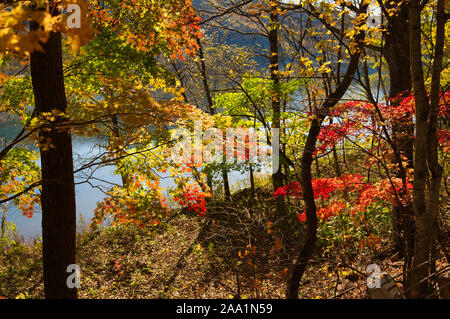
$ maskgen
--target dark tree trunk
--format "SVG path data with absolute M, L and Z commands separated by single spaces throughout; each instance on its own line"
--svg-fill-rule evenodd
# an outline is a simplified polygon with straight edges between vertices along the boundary
M 112 134 L 113 138 L 118 139 L 116 140 L 120 139 L 121 134 L 120 133 L 120 129 L 118 116 L 115 114 L 111 114 L 112 128 Z M 122 184 L 125 188 L 128 183 L 129 176 L 121 172 L 120 176 L 121 176 Z
M 203 84 L 205 92 L 205 96 L 207 101 L 208 110 L 211 115 L 215 114 L 212 97 L 208 82 L 207 77 L 206 65 L 205 60 L 202 43 L 201 43 L 200 39 L 197 39 L 198 46 L 199 48 L 198 53 L 199 51 L 200 65 L 200 70 Z
M 435 56 L 432 67 L 432 78 L 430 102 L 430 110 L 428 132 L 428 143 L 427 162 L 431 177 L 427 208 L 430 212 L 432 217 L 431 226 L 431 247 L 430 245 L 431 253 L 430 269 L 435 269 L 435 258 L 433 258 L 436 254 L 436 243 L 438 235 L 439 200 L 441 183 L 443 172 L 443 167 L 439 164 L 437 130 L 440 104 L 441 75 L 444 55 L 445 33 L 445 26 L 446 20 L 445 5 L 446 1 L 440 0 L 437 3 L 437 18 L 435 52 Z
M 290 274 L 287 285 L 287 299 L 298 299 L 298 290 L 301 278 L 313 253 L 315 245 L 317 232 L 317 222 L 316 208 L 312 183 L 311 166 L 313 159 L 313 155 L 320 130 L 324 117 L 320 118 L 315 118 L 311 124 L 301 162 L 300 179 L 305 206 L 306 217 L 306 224 L 307 228 L 303 246 L 293 263 L 293 267 Z
M 43 262 L 45 298 L 77 298 L 77 290 L 68 288 L 66 282 L 69 275 L 66 271 L 68 266 L 76 263 L 76 214 L 71 135 L 69 131 L 55 128 L 63 119 L 58 116 L 55 121 L 50 125 L 48 130 L 42 130 L 39 138 L 52 144 L 49 148 L 41 147 L 42 187 L 41 199 L 42 207 Z M 42 44 L 44 52 L 34 52 L 31 56 L 31 72 L 36 111 L 38 115 L 51 111 L 65 112 L 67 105 L 65 93 L 62 62 L 61 34 L 52 32 L 47 43 Z M 58 14 L 55 8 L 52 13 Z
M 253 167 L 251 163 L 249 166 L 250 182 L 252 195 L 255 195 L 255 187 L 254 176 Z
M 270 13 L 269 38 L 270 52 L 270 57 L 269 59 L 270 63 L 269 70 L 273 88 L 271 94 L 272 120 L 272 128 L 276 129 L 280 129 L 281 103 L 280 81 L 279 70 L 279 59 L 278 36 L 278 14 L 276 4 L 276 2 L 271 2 Z M 279 168 L 272 176 L 273 189 L 275 191 L 283 186 L 283 175 L 281 169 L 282 163 L 279 163 Z M 282 217 L 286 215 L 286 209 L 283 197 L 279 196 L 276 200 L 276 204 L 279 217 Z M 272 145 L 280 144 L 280 135 L 278 135 L 278 141 L 272 140 Z
M 440 76 L 442 69 L 443 52 L 445 37 L 445 13 L 444 0 L 438 0 L 435 52 L 432 69 L 431 94 L 431 104 L 429 102 L 425 86 L 422 65 L 421 42 L 421 5 L 419 0 L 409 0 L 409 33 L 412 81 L 414 90 L 416 113 L 416 133 L 414 165 L 414 183 L 413 196 L 415 223 L 414 254 L 411 272 L 412 293 L 409 297 L 418 298 L 423 298 L 427 295 L 428 283 L 427 277 L 430 271 L 430 261 L 435 252 L 431 251 L 433 244 L 435 231 L 434 230 L 439 202 L 439 190 L 442 173 L 442 167 L 438 164 L 436 132 L 439 106 Z M 427 179 L 430 180 L 427 193 Z
M 231 194 L 229 182 L 228 176 L 228 172 L 226 168 L 223 168 L 222 170 L 222 174 L 224 185 L 224 194 L 225 200 L 230 200 L 231 198 Z
M 0 239 L 2 239 L 6 237 L 6 211 L 4 211 L 2 216 L 1 227 L 1 231 L 0 229 L 1 234 L 0 235 Z
M 335 163 L 333 163 L 336 175 L 338 177 L 342 176 L 342 172 L 340 167 L 338 154 L 336 148 L 336 146 L 333 146 L 332 150 L 333 162 Z M 333 119 L 331 117 L 330 122 L 331 125 L 333 123 Z
M 410 67 L 409 46 L 408 37 L 409 33 L 408 26 L 408 6 L 404 4 L 400 6 L 400 11 L 396 14 L 389 18 L 389 22 L 387 26 L 387 32 L 384 34 L 385 38 L 385 43 L 383 49 L 383 54 L 389 69 L 389 80 L 390 82 L 389 97 L 392 98 L 406 91 L 410 91 L 411 87 L 411 76 Z M 391 6 L 397 7 L 400 1 L 396 1 Z M 390 8 L 389 3 L 386 8 Z
M 389 18 L 383 51 L 384 57 L 388 65 L 390 82 L 389 95 L 393 107 L 397 106 L 402 98 L 410 94 L 411 88 L 411 78 L 408 34 L 409 36 L 408 23 L 408 8 L 407 3 L 403 3 L 400 7 L 400 11 L 396 14 Z M 400 258 L 406 255 L 409 261 L 411 255 L 413 232 L 413 210 L 411 205 L 402 208 L 400 204 L 393 207 L 392 212 L 393 242 L 394 250 L 399 253 Z M 407 164 L 407 168 L 413 168 L 413 163 L 414 125 L 411 116 L 394 124 L 392 128 L 392 139 L 395 147 L 399 153 L 406 157 Z M 396 174 L 398 178 L 405 179 L 406 173 L 403 167 Z M 386 3 L 387 8 L 395 7 L 399 6 L 399 0 L 391 3 Z M 402 159 L 398 157 L 397 161 Z
M 429 255 L 429 237 L 427 221 L 430 219 L 426 207 L 426 178 L 428 174 L 426 164 L 427 153 L 428 113 L 428 99 L 424 83 L 422 64 L 421 46 L 420 42 L 421 36 L 419 0 L 411 0 L 409 4 L 411 64 L 416 110 L 416 132 L 414 174 L 414 183 L 413 196 L 415 220 L 415 241 L 413 267 L 419 267 L 412 270 L 412 282 L 416 278 L 428 276 L 428 265 L 424 264 L 420 266 L 420 264 L 428 261 Z M 421 283 L 414 291 L 423 291 L 425 283 Z
M 311 168 L 313 160 L 313 156 L 318 136 L 323 122 L 329 113 L 329 110 L 335 106 L 343 96 L 349 87 L 358 68 L 364 34 L 360 32 L 356 35 L 355 39 L 357 46 L 355 52 L 352 52 L 349 64 L 345 75 L 343 79 L 333 92 L 329 94 L 319 110 L 315 110 L 315 116 L 311 123 L 301 161 L 300 173 L 297 173 L 302 186 L 302 192 L 305 205 L 306 223 L 306 234 L 303 246 L 293 263 L 287 284 L 287 293 L 286 297 L 290 299 L 298 299 L 298 290 L 302 276 L 314 251 L 317 232 L 317 221 L 316 208 L 312 183 L 312 179 Z M 367 5 L 361 6 L 361 13 L 367 12 Z

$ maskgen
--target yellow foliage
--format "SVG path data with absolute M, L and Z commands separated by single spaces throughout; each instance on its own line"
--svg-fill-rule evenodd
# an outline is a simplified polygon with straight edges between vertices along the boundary
M 66 21 L 67 17 L 63 15 L 52 16 L 49 11 L 48 7 L 44 10 L 34 10 L 21 4 L 11 8 L 3 7 L 0 13 L 0 54 L 9 51 L 11 51 L 23 56 L 28 56 L 34 51 L 43 51 L 41 44 L 47 42 L 51 32 L 62 32 L 68 36 L 68 41 L 71 45 L 72 49 L 76 53 L 82 45 L 86 44 L 92 37 L 94 32 L 87 18 L 89 6 L 86 0 L 72 0 L 68 3 L 77 4 L 81 9 L 81 23 L 80 28 L 68 28 Z M 27 26 L 31 21 L 35 22 L 41 27 L 34 30 L 28 30 Z

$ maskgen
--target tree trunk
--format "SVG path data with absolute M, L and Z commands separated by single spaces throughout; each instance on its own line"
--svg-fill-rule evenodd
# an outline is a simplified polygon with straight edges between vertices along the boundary
M 330 109 L 334 107 L 340 100 L 343 96 L 352 82 L 353 77 L 357 70 L 361 53 L 362 43 L 364 39 L 364 34 L 360 32 L 356 35 L 355 40 L 357 45 L 355 51 L 351 53 L 350 61 L 345 75 L 343 79 L 333 92 L 329 94 L 320 109 L 315 111 L 315 116 L 311 123 L 301 161 L 301 165 L 300 172 L 297 174 L 302 186 L 302 192 L 305 205 L 306 223 L 307 229 L 304 244 L 299 253 L 297 258 L 294 259 L 287 285 L 287 299 L 298 299 L 298 290 L 301 278 L 313 253 L 315 245 L 317 232 L 317 221 L 316 208 L 312 183 L 312 179 L 311 168 L 313 160 L 313 156 L 321 126 L 328 114 Z M 367 12 L 367 5 L 361 6 L 361 13 Z
M 222 174 L 224 185 L 224 194 L 225 200 L 229 201 L 231 198 L 231 194 L 229 182 L 228 176 L 228 172 L 226 168 L 224 168 L 226 167 L 222 168 Z
M 428 113 L 429 106 L 424 83 L 421 55 L 421 34 L 419 1 L 415 0 L 409 1 L 409 16 L 411 63 L 411 69 L 414 91 L 416 110 L 416 131 L 414 173 L 414 181 L 413 200 L 415 219 L 415 242 L 413 264 L 412 275 L 412 281 L 428 276 L 428 265 L 423 263 L 428 262 L 430 247 L 428 220 L 430 220 L 429 212 L 427 212 L 425 195 L 426 187 L 426 178 L 428 174 L 426 164 L 427 153 Z M 419 296 L 419 291 L 426 289 L 427 283 L 415 284 L 420 287 L 415 288 L 412 296 Z
M 442 65 L 444 56 L 445 28 L 446 19 L 445 6 L 446 1 L 440 0 L 437 3 L 437 19 L 436 34 L 435 55 L 432 67 L 432 74 L 431 95 L 428 134 L 428 145 L 427 162 L 431 177 L 430 188 L 428 198 L 428 204 L 427 208 L 432 216 L 431 227 L 431 253 L 430 270 L 435 269 L 436 244 L 438 231 L 439 201 L 440 188 L 443 171 L 443 167 L 439 164 L 438 155 L 438 149 L 437 128 L 439 113 L 440 92 Z
M 51 143 L 49 149 L 41 145 L 42 189 L 41 197 L 42 209 L 43 261 L 44 290 L 46 298 L 77 298 L 77 290 L 68 288 L 66 282 L 69 275 L 66 271 L 68 266 L 76 263 L 76 214 L 71 135 L 69 131 L 55 128 L 64 119 L 58 116 L 54 122 L 49 125 L 49 129 L 41 131 L 40 138 Z M 42 44 L 44 52 L 32 52 L 31 57 L 31 72 L 36 111 L 38 115 L 52 111 L 65 112 L 67 105 L 65 93 L 62 62 L 61 34 L 52 32 L 47 43 Z M 59 13 L 54 4 L 51 14 L 55 15 Z
M 4 211 L 2 217 L 1 224 L 1 228 L 0 233 L 1 231 L 0 238 L 1 239 L 6 238 L 6 211 Z M 0 248 L 2 248 L 1 246 Z
M 333 162 L 334 167 L 336 176 L 338 177 L 342 176 L 342 172 L 340 167 L 338 154 L 336 148 L 336 146 L 333 146 L 332 150 Z M 330 122 L 331 125 L 333 123 L 333 119 L 331 117 Z
M 250 183 L 252 195 L 255 195 L 255 186 L 254 175 L 253 168 L 252 164 L 249 164 L 249 173 Z
M 415 221 L 414 255 L 412 264 L 411 275 L 412 292 L 410 297 L 417 298 L 422 298 L 426 296 L 428 285 L 427 275 L 429 275 L 431 250 L 433 240 L 432 236 L 438 209 L 439 199 L 439 187 L 442 173 L 442 169 L 439 165 L 437 157 L 437 147 L 436 132 L 439 103 L 440 73 L 442 69 L 443 49 L 445 38 L 445 23 L 444 0 L 438 0 L 436 38 L 434 60 L 432 68 L 431 105 L 429 102 L 425 86 L 422 65 L 421 42 L 421 6 L 419 0 L 410 0 L 409 5 L 409 33 L 412 81 L 414 92 L 416 111 L 416 131 L 414 171 L 414 183 L 413 198 Z M 427 197 L 427 179 L 430 175 L 428 169 L 432 174 Z
M 396 14 L 389 18 L 383 51 L 384 57 L 388 65 L 390 82 L 389 95 L 392 107 L 396 107 L 402 98 L 410 94 L 411 86 L 411 79 L 409 49 L 408 35 L 409 33 L 407 24 L 408 18 L 408 8 L 407 3 L 400 4 L 400 11 Z M 413 227 L 413 211 L 412 206 L 400 207 L 400 204 L 393 207 L 392 212 L 392 219 L 393 235 L 392 239 L 394 248 L 401 258 L 407 255 L 407 259 L 410 259 L 411 255 L 406 253 L 406 250 L 411 251 L 412 245 L 411 235 L 409 230 Z M 401 154 L 407 158 L 407 168 L 413 168 L 414 125 L 411 117 L 410 117 L 392 125 L 392 139 L 395 147 Z M 386 8 L 399 7 L 399 0 L 391 3 L 386 3 Z M 395 176 L 402 179 L 406 176 L 405 172 L 399 170 Z
M 120 139 L 120 133 L 119 120 L 117 114 L 111 114 L 112 128 L 112 137 L 118 140 Z M 120 173 L 120 175 L 122 182 L 122 186 L 125 187 L 127 186 L 128 182 L 129 176 L 123 173 Z
M 270 49 L 270 57 L 269 59 L 270 63 L 269 68 L 272 85 L 271 99 L 272 113 L 272 128 L 276 129 L 280 129 L 281 103 L 280 81 L 279 70 L 279 63 L 278 32 L 278 16 L 276 2 L 271 2 L 270 9 L 269 41 Z M 278 169 L 272 176 L 273 190 L 275 191 L 283 186 L 283 175 L 281 169 L 282 163 L 279 163 Z M 276 204 L 279 217 L 282 217 L 286 215 L 286 209 L 283 197 L 276 198 Z M 278 141 L 272 140 L 272 146 L 277 145 L 276 143 L 280 144 L 280 135 L 278 135 Z
M 316 118 L 312 121 L 303 153 L 301 164 L 300 180 L 302 187 L 302 191 L 305 205 L 306 219 L 306 235 L 304 241 L 304 245 L 299 254 L 293 263 L 293 267 L 290 274 L 287 285 L 287 299 L 298 299 L 298 290 L 301 278 L 307 267 L 309 260 L 313 253 L 316 239 L 318 220 L 317 222 L 316 208 L 312 184 L 311 167 L 314 152 L 317 139 L 324 117 L 320 118 L 322 119 Z

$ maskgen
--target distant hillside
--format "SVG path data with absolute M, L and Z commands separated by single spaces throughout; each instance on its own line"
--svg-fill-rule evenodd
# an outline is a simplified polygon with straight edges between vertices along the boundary
M 268 39 L 262 36 L 256 36 L 258 35 L 251 36 L 229 31 L 220 33 L 220 30 L 216 29 L 214 31 L 220 34 L 218 37 L 219 42 L 230 45 L 236 45 L 241 47 L 256 48 L 268 48 L 269 44 Z M 255 59 L 259 66 L 263 68 L 267 68 L 269 64 L 269 60 L 261 56 L 255 57 Z M 199 9 L 202 5 L 204 9 L 208 5 L 208 0 L 193 0 L 193 4 L 196 9 Z

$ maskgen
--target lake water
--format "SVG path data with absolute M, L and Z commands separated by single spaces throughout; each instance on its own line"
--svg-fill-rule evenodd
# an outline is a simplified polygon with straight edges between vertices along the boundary
M 98 203 L 103 200 L 106 195 L 97 187 L 102 187 L 106 190 L 112 183 L 121 184 L 121 178 L 113 173 L 115 167 L 109 166 L 96 169 L 92 177 L 91 182 L 95 187 L 93 187 L 87 183 L 79 183 L 85 180 L 84 175 L 89 172 L 80 173 L 75 176 L 76 186 L 76 196 L 77 220 L 82 216 L 85 221 L 89 222 Z M 42 232 L 41 227 L 41 213 L 39 207 L 35 212 L 32 218 L 27 218 L 10 203 L 7 210 L 7 221 L 12 222 L 16 225 L 19 234 L 26 238 L 34 238 L 40 236 Z M 86 158 L 91 158 L 102 151 L 95 140 L 79 138 L 73 138 L 73 154 L 75 170 L 82 165 Z M 0 125 L 0 138 L 3 140 L 11 140 L 20 132 L 20 127 L 10 124 Z M 239 185 L 248 185 L 249 176 L 243 176 L 237 172 L 231 172 L 229 178 L 230 182 L 235 188 Z M 175 185 L 172 179 L 168 178 L 161 178 L 161 187 L 165 190 Z

